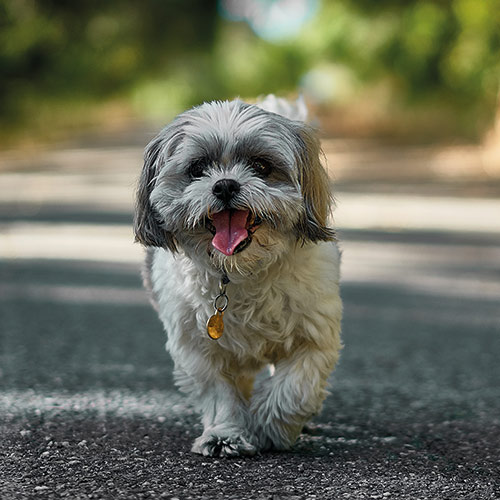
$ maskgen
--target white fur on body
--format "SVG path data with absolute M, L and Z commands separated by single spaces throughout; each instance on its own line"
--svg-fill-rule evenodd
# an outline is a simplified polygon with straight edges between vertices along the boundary
M 289 105 L 269 97 L 261 108 L 237 101 L 205 103 L 180 115 L 147 146 L 137 197 L 135 228 L 136 238 L 148 248 L 145 281 L 168 336 L 167 347 L 175 364 L 175 380 L 180 389 L 188 394 L 202 416 L 204 432 L 193 444 L 193 452 L 214 456 L 238 456 L 272 448 L 286 449 L 292 446 L 306 421 L 318 412 L 326 395 L 327 380 L 338 358 L 342 309 L 339 291 L 339 254 L 332 229 L 326 225 L 331 202 L 328 179 L 320 161 L 321 155 L 319 142 L 313 130 L 296 117 L 304 117 L 303 104 Z M 213 232 L 209 229 L 212 215 L 224 210 L 246 210 L 258 224 L 250 230 L 246 246 L 240 251 L 227 256 L 212 246 Z M 219 282 L 224 271 L 228 276 L 227 294 L 230 302 L 224 316 L 224 334 L 216 341 L 206 334 L 206 321 L 214 313 L 213 301 L 219 292 Z M 216 196 L 214 185 L 228 179 L 239 188 L 227 199 Z
M 340 325 L 342 309 L 339 293 L 339 251 L 333 242 L 301 245 L 290 241 L 290 250 L 276 263 L 247 279 L 229 274 L 231 281 L 228 286 L 229 306 L 224 316 L 225 329 L 221 339 L 213 340 L 208 337 L 205 326 L 208 317 L 213 314 L 212 302 L 218 291 L 218 279 L 195 264 L 184 255 L 174 255 L 162 249 L 154 250 L 151 271 L 153 289 L 159 308 L 159 314 L 168 335 L 167 347 L 175 363 L 175 378 L 180 389 L 192 396 L 192 400 L 203 417 L 204 433 L 194 442 L 193 451 L 207 455 L 217 454 L 225 455 L 251 454 L 258 450 L 271 448 L 287 449 L 294 443 L 304 424 L 321 409 L 327 379 L 337 360 L 340 347 Z M 274 374 L 259 379 L 248 401 L 238 383 L 251 379 L 269 363 L 275 366 Z

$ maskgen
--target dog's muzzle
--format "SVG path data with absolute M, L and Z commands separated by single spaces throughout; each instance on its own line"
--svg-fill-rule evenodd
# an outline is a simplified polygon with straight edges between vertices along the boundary
M 212 246 L 225 255 L 230 256 L 242 251 L 250 245 L 252 238 L 254 232 L 262 222 L 261 218 L 253 215 L 249 210 L 226 209 L 216 213 L 212 214 L 208 217 L 207 226 L 214 236 L 212 240 Z

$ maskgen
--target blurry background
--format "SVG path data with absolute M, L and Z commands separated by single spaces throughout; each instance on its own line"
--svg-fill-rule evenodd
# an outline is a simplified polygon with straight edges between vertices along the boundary
M 154 118 L 165 121 L 186 108 L 206 100 L 238 97 L 251 98 L 267 93 L 292 94 L 302 92 L 323 119 L 321 124 L 329 133 L 397 137 L 413 141 L 451 139 L 481 141 L 497 121 L 500 63 L 500 2 L 496 0 L 377 0 L 145 0 L 141 2 L 121 0 L 73 2 L 62 0 L 0 0 L 0 129 L 3 136 L 52 136 L 91 125 L 116 126 L 134 118 Z
M 324 498 L 415 497 L 448 498 L 499 498 L 500 430 L 500 135 L 499 107 L 500 59 L 500 0 L 0 0 L 0 442 L 0 498 L 31 496 L 36 487 L 80 498 L 83 491 L 109 498 L 129 498 L 139 492 L 171 490 L 186 499 L 196 487 L 229 498 L 233 487 Z M 301 436 L 294 455 L 265 456 L 243 467 L 237 462 L 204 467 L 186 451 L 200 429 L 172 385 L 170 360 L 163 348 L 165 334 L 142 288 L 139 272 L 144 252 L 132 239 L 133 195 L 145 145 L 176 113 L 207 100 L 240 97 L 250 100 L 271 92 L 293 99 L 302 93 L 310 106 L 313 123 L 319 127 L 337 205 L 334 216 L 343 253 L 344 349 L 323 414 L 316 420 L 321 433 Z M 311 477 L 297 472 L 305 461 Z M 258 473 L 262 466 L 274 474 Z

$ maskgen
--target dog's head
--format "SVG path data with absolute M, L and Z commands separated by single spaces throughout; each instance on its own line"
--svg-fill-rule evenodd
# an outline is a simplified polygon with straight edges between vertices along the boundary
M 331 202 L 328 178 L 321 164 L 319 142 L 311 128 L 305 124 L 236 100 L 232 101 L 207 103 L 181 114 L 146 147 L 144 165 L 138 188 L 135 222 L 136 240 L 147 246 L 162 247 L 175 252 L 179 247 L 191 257 L 208 258 L 219 268 L 245 270 L 275 259 L 292 243 L 333 239 L 334 231 L 326 226 Z

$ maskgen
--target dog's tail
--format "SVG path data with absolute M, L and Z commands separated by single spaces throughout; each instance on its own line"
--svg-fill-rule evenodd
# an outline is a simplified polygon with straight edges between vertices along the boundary
M 264 110 L 278 114 L 292 120 L 306 122 L 308 118 L 308 110 L 302 94 L 294 102 L 287 99 L 277 97 L 273 94 L 270 94 L 256 102 L 256 107 L 257 106 Z

